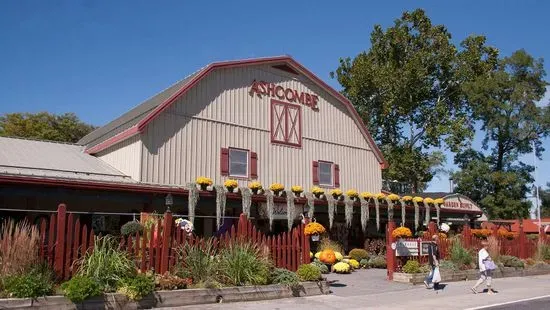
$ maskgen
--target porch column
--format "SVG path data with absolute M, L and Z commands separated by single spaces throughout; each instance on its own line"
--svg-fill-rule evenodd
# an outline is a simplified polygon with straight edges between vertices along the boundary
M 396 260 L 395 251 L 392 247 L 392 243 L 395 241 L 391 234 L 396 227 L 395 221 L 393 219 L 388 222 L 386 230 L 386 251 L 387 273 L 387 279 L 389 280 L 393 280 L 393 274 L 395 270 L 396 264 Z

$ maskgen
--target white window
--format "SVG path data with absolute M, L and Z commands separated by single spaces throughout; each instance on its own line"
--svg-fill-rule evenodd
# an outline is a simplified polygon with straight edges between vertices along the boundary
M 245 150 L 237 149 L 229 149 L 229 175 L 236 177 L 243 177 L 248 178 L 248 167 L 249 151 Z
M 322 185 L 334 186 L 333 171 L 334 171 L 333 166 L 334 164 L 329 162 L 325 162 L 319 161 L 319 184 Z

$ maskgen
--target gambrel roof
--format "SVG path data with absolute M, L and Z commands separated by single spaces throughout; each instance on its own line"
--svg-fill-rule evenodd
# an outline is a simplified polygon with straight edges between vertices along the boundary
M 233 68 L 249 66 L 270 64 L 282 69 L 304 75 L 343 104 L 347 109 L 364 137 L 369 144 L 382 168 L 387 168 L 387 163 L 365 125 L 349 100 L 291 57 L 281 56 L 230 61 L 216 62 L 210 64 L 180 81 L 104 126 L 97 129 L 80 140 L 78 143 L 86 146 L 86 153 L 94 154 L 142 132 L 146 126 L 180 97 L 193 87 L 215 69 L 224 68 Z

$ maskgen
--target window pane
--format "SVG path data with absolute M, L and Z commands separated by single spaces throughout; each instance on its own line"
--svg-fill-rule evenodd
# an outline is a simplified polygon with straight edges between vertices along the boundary
M 320 184 L 327 185 L 333 185 L 332 176 L 332 171 L 333 171 L 332 167 L 332 163 L 319 162 L 319 178 Z
M 229 167 L 230 171 L 229 170 L 230 175 L 237 176 L 244 176 L 244 177 L 248 176 L 248 151 L 240 150 L 230 149 L 229 156 L 229 163 L 230 163 Z

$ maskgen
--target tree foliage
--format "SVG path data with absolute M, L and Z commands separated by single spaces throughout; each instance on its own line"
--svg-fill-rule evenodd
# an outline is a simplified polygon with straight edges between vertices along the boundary
M 0 116 L 0 136 L 26 138 L 55 141 L 68 142 L 74 143 L 96 128 L 83 122 L 73 113 L 67 113 L 59 115 L 51 114 L 47 112 L 40 112 L 38 113 L 10 113 Z
M 550 111 L 548 106 L 539 107 L 536 103 L 543 98 L 547 84 L 544 80 L 545 73 L 543 69 L 542 60 L 536 60 L 525 51 L 519 49 L 509 57 L 499 59 L 497 66 L 485 74 L 479 75 L 475 80 L 466 83 L 464 88 L 474 116 L 479 122 L 484 135 L 483 148 L 488 153 L 470 150 L 457 155 L 454 160 L 462 170 L 454 174 L 457 186 L 456 191 L 467 195 L 475 201 L 493 218 L 508 218 L 527 217 L 532 204 L 525 199 L 530 190 L 529 184 L 533 182 L 531 174 L 534 168 L 521 162 L 518 156 L 534 151 L 540 156 L 543 150 L 542 141 L 550 132 Z
M 550 183 L 547 183 L 547 188 L 545 189 L 539 188 L 539 193 L 541 213 L 541 217 L 550 217 Z
M 460 49 L 452 43 L 450 34 L 443 25 L 433 25 L 423 10 L 418 9 L 412 12 L 405 12 L 400 19 L 395 20 L 394 25 L 384 30 L 380 25 L 376 25 L 371 35 L 371 48 L 367 51 L 359 54 L 353 60 L 349 58 L 341 59 L 339 68 L 332 74 L 343 87 L 343 94 L 349 98 L 359 113 L 387 158 L 400 157 L 400 161 L 392 161 L 389 165 L 395 165 L 399 162 L 408 163 L 384 171 L 384 177 L 407 182 L 416 190 L 433 178 L 435 170 L 441 167 L 440 155 L 427 151 L 432 148 L 447 146 L 455 151 L 467 145 L 473 135 L 473 124 L 470 119 L 470 108 L 465 102 L 463 84 L 494 66 L 496 50 L 485 46 L 485 37 L 471 36 L 463 41 Z

